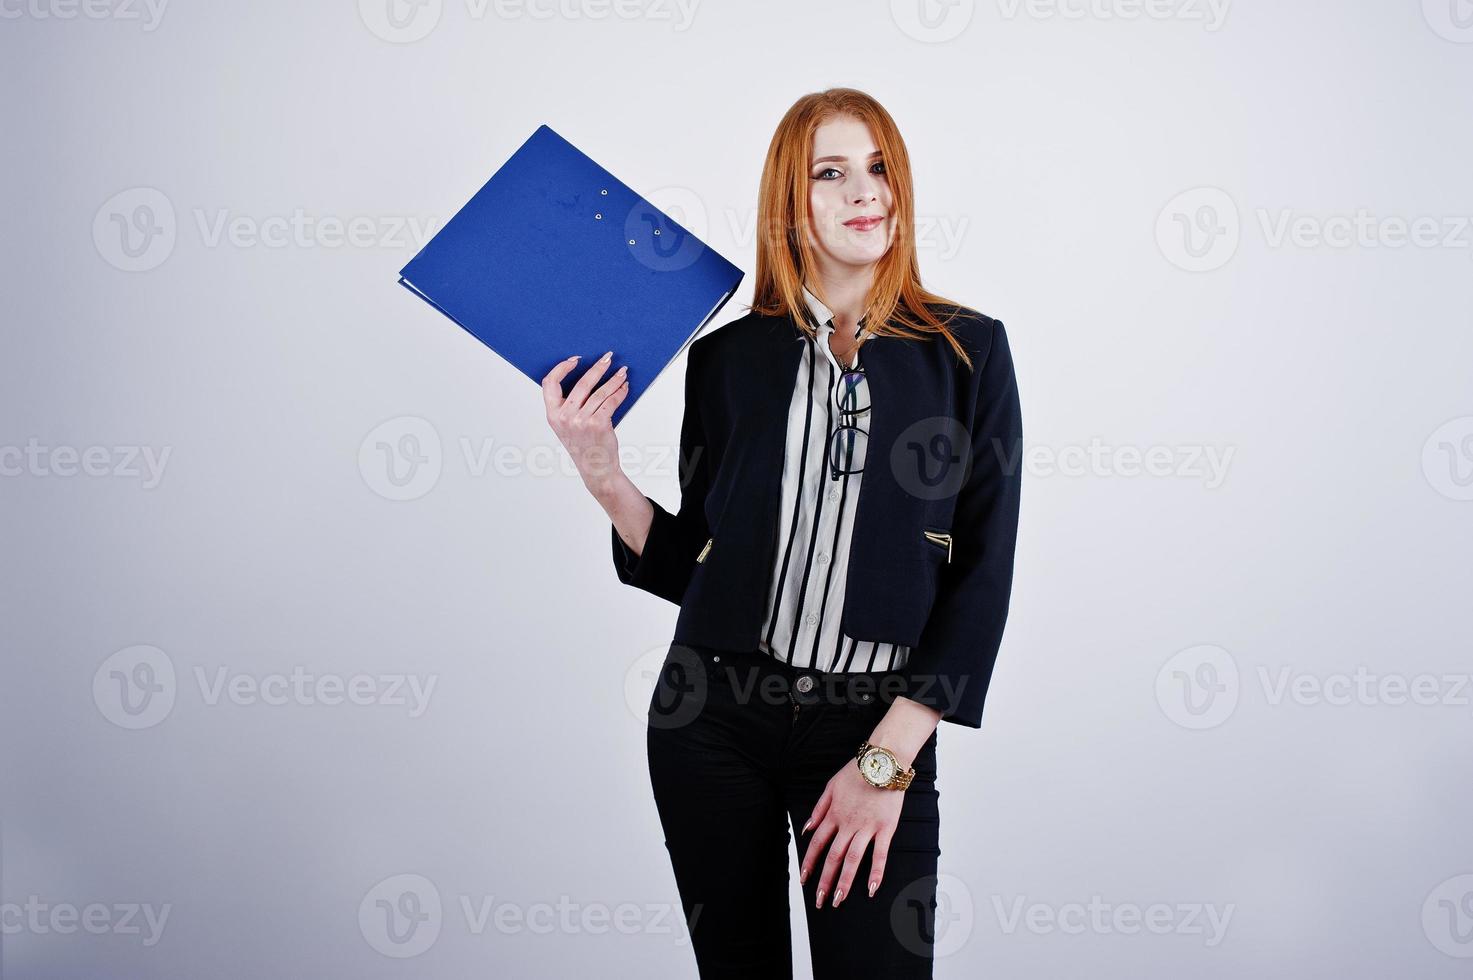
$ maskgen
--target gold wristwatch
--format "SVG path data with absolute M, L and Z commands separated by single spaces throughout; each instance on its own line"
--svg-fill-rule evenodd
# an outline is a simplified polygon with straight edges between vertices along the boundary
M 902 770 L 896 757 L 891 751 L 883 747 L 870 744 L 866 741 L 861 743 L 856 756 L 858 767 L 863 777 L 873 786 L 884 789 L 906 790 L 915 775 L 914 767 Z

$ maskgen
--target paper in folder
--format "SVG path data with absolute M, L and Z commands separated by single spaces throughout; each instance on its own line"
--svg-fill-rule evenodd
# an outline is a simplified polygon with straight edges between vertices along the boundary
M 741 281 L 742 271 L 552 130 L 542 124 L 400 272 L 400 281 L 537 383 L 561 360 L 575 353 L 584 355 L 562 383 L 565 396 L 587 367 L 612 348 L 614 356 L 600 383 L 626 364 L 629 392 L 611 419 L 616 425 L 659 375 L 725 304 Z

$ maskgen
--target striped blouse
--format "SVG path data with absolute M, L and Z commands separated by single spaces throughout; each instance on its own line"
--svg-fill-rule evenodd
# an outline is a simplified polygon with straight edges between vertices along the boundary
M 832 480 L 828 457 L 829 436 L 841 423 L 836 393 L 844 369 L 833 356 L 828 340 L 836 328 L 832 312 L 805 287 L 804 296 L 819 331 L 816 339 L 808 338 L 788 412 L 778 549 L 759 649 L 797 667 L 839 672 L 895 670 L 905 665 L 910 649 L 904 645 L 851 638 L 840 630 L 849 554 L 849 545 L 863 472 L 841 474 Z M 868 401 L 868 387 L 861 374 L 855 388 L 861 405 Z M 857 417 L 857 426 L 867 431 L 874 406 L 869 413 Z M 859 364 L 862 345 L 854 351 L 854 363 Z M 865 337 L 863 320 L 854 336 Z

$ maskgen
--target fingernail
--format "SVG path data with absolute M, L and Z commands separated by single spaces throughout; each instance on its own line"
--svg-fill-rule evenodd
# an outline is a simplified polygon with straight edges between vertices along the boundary
M 800 869 L 800 883 L 806 883 L 808 875 L 807 869 Z
M 822 908 L 824 893 L 823 889 L 819 889 L 817 893 L 815 908 Z
M 834 896 L 833 907 L 838 907 L 844 896 L 844 890 L 841 888 L 836 891 Z
M 568 359 L 575 361 L 579 360 L 581 358 L 581 354 L 575 354 Z
M 811 825 L 811 818 L 802 826 L 802 832 L 806 833 L 809 829 Z
M 869 883 L 868 893 L 869 891 L 869 897 L 873 898 L 878 886 L 878 881 L 871 880 Z
M 612 355 L 612 351 L 608 351 L 600 360 L 606 360 L 610 359 Z
M 620 367 L 616 373 L 616 376 L 623 375 L 627 372 L 627 365 Z

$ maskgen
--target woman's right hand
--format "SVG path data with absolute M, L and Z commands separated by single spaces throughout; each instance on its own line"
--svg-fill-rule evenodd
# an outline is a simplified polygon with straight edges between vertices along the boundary
M 603 383 L 599 383 L 612 358 L 610 351 L 586 369 L 565 398 L 562 393 L 562 380 L 577 364 L 576 356 L 569 357 L 554 367 L 541 381 L 548 422 L 563 445 L 567 449 L 587 488 L 596 496 L 611 486 L 621 474 L 617 437 L 610 418 L 627 394 L 626 367 L 622 367 Z

